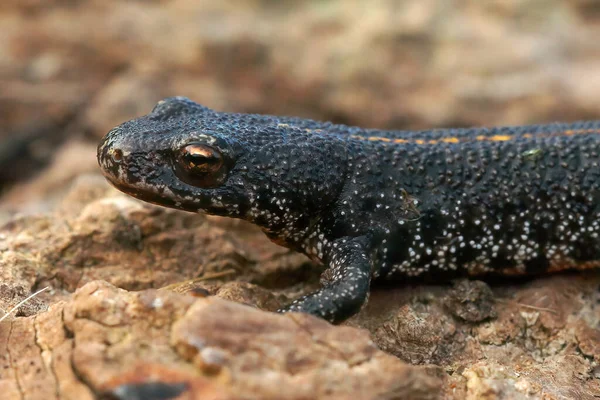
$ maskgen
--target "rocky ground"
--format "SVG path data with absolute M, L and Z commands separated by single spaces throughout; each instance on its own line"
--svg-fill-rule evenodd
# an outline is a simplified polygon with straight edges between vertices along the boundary
M 0 390 L 14 399 L 89 398 L 104 392 L 121 399 L 143 390 L 182 393 L 180 398 L 208 399 L 261 398 L 269 399 L 354 398 L 368 399 L 505 398 L 592 399 L 600 393 L 600 272 L 559 275 L 517 282 L 488 283 L 465 280 L 437 286 L 418 285 L 375 288 L 366 309 L 342 326 L 335 327 L 310 316 L 267 313 L 315 286 L 321 269 L 302 256 L 270 243 L 259 230 L 240 222 L 172 211 L 141 203 L 114 191 L 96 175 L 80 176 L 52 213 L 12 218 L 1 231 L 0 306 L 5 311 L 35 289 L 52 288 L 20 308 L 18 314 L 0 323 Z
M 406 128 L 452 125 L 485 125 L 600 118 L 600 8 L 595 1 L 467 1 L 405 0 L 302 2 L 162 0 L 143 2 L 108 0 L 74 1 L 4 0 L 0 5 L 0 176 L 0 316 L 34 291 L 48 289 L 0 322 L 0 391 L 2 399 L 172 398 L 185 399 L 600 399 L 600 271 L 591 271 L 512 281 L 463 280 L 435 285 L 402 285 L 374 288 L 368 306 L 357 316 L 337 327 L 306 315 L 276 315 L 268 312 L 316 286 L 322 269 L 304 257 L 270 243 L 259 230 L 242 222 L 171 211 L 138 202 L 111 189 L 97 173 L 94 145 L 109 128 L 132 116 L 148 112 L 157 100 L 168 95 L 186 95 L 217 109 L 292 114 L 369 126 Z

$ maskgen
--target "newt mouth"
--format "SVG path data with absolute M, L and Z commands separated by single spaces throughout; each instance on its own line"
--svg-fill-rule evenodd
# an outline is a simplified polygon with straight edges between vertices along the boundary
M 159 206 L 175 208 L 179 208 L 175 202 L 167 197 L 166 197 L 131 186 L 117 180 L 112 177 L 105 174 L 106 179 L 108 180 L 110 184 L 120 191 L 128 195 L 140 200 Z
M 137 198 L 141 198 L 145 194 L 140 190 L 138 189 L 123 183 L 123 182 L 116 179 L 113 175 L 106 171 L 102 171 L 105 178 L 111 185 L 120 191 L 124 193 L 132 196 Z

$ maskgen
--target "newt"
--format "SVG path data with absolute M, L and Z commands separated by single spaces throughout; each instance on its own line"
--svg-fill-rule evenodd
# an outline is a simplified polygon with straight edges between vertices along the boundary
M 325 265 L 321 288 L 296 300 L 280 310 L 310 313 L 337 324 L 358 312 L 367 301 L 371 282 L 423 277 L 437 282 L 458 275 L 474 276 L 484 274 L 517 275 L 600 267 L 600 121 L 489 128 L 443 129 L 419 131 L 382 131 L 291 117 L 217 112 L 180 96 L 160 101 L 148 115 L 126 122 L 111 130 L 98 146 L 98 161 L 105 178 L 121 191 L 148 202 L 177 209 L 244 219 L 259 226 L 272 241 L 303 253 Z

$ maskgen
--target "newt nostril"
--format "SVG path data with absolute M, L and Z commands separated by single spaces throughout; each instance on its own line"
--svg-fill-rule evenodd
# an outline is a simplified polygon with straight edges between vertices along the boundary
M 110 151 L 110 155 L 112 159 L 115 163 L 120 163 L 123 159 L 123 151 L 119 149 L 114 149 Z

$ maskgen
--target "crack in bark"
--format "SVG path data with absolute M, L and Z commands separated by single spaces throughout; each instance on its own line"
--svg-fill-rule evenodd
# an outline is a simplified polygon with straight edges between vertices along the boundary
M 51 374 L 54 379 L 55 383 L 55 391 L 56 399 L 60 399 L 61 397 L 59 382 L 59 380 L 54 369 L 53 364 L 54 359 L 53 356 L 53 351 L 49 346 L 48 353 L 50 357 L 49 363 L 47 363 L 43 356 L 44 350 L 42 343 L 40 343 L 39 338 L 39 328 L 37 315 L 33 318 L 34 337 L 34 341 L 36 345 L 40 351 L 40 357 L 42 358 L 43 364 L 46 370 Z
M 13 363 L 13 358 L 11 354 L 11 349 L 10 345 L 11 341 L 12 333 L 14 325 L 14 321 L 9 321 L 10 325 L 9 331 L 7 339 L 7 347 L 6 347 L 8 359 L 9 364 L 14 373 L 15 382 L 18 390 L 22 399 L 25 399 L 25 394 L 22 387 L 19 379 L 18 372 Z
M 121 322 L 114 324 L 110 324 L 95 320 L 89 317 L 77 316 L 76 319 L 90 322 L 91 323 L 96 324 L 104 328 L 110 329 L 117 328 L 125 328 L 129 329 L 130 325 L 126 322 Z
M 89 389 L 91 393 L 93 393 L 97 398 L 99 393 L 95 390 L 94 386 L 85 378 L 81 374 L 79 370 L 77 369 L 74 361 L 75 347 L 75 332 L 68 329 L 65 322 L 65 313 L 64 308 L 61 312 L 61 322 L 65 332 L 70 332 L 72 338 L 67 339 L 71 344 L 71 350 L 69 358 L 69 364 L 73 373 L 74 377 L 83 385 Z

